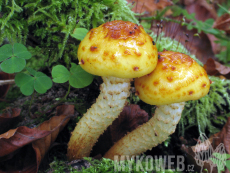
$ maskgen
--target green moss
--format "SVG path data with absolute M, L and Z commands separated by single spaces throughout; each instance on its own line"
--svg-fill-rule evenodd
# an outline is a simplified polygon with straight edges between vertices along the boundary
M 32 59 L 29 63 L 32 66 L 38 62 L 38 66 L 42 66 L 42 62 L 47 62 L 49 65 L 64 57 L 65 63 L 70 63 L 70 59 L 76 59 L 77 46 L 80 42 L 70 37 L 70 35 L 76 27 L 82 27 L 90 29 L 108 21 L 115 20 L 128 20 L 137 23 L 139 23 L 125 0 L 55 0 L 57 1 L 49 0 L 45 1 L 37 0 L 25 0 L 13 1 L 3 0 L 0 4 L 0 8 L 3 15 L 0 19 L 0 26 L 1 30 L 0 45 L 6 38 L 11 43 L 20 42 L 18 43 L 28 44 L 31 46 L 30 50 L 34 55 Z
M 154 172 L 161 173 L 179 173 L 178 171 L 174 171 L 170 169 L 159 169 L 161 168 L 156 166 L 164 163 L 164 160 L 155 160 L 147 159 L 148 161 L 146 162 L 146 157 L 144 157 L 138 161 L 133 160 L 129 161 L 127 161 L 115 162 L 109 159 L 104 158 L 100 160 L 89 158 L 84 158 L 85 160 L 89 162 L 91 166 L 87 168 L 82 167 L 82 171 L 78 171 L 70 166 L 66 165 L 65 161 L 59 161 L 56 159 L 50 164 L 51 168 L 51 170 L 55 173 L 67 172 L 68 171 L 71 173 L 132 173 L 144 173 L 142 172 L 150 173 L 154 171 Z M 50 171 L 49 169 L 47 172 Z

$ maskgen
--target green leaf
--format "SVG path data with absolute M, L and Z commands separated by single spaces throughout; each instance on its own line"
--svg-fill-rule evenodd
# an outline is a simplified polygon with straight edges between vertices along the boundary
M 0 47 L 0 62 L 12 56 L 13 55 L 12 46 L 11 44 L 5 44 L 7 45 L 2 45 L 4 46 Z
M 32 94 L 34 90 L 34 78 L 31 76 L 24 73 L 18 73 L 15 77 L 15 82 L 18 87 L 20 87 L 21 92 L 25 95 L 27 96 Z
M 230 171 L 230 160 L 227 160 L 226 162 L 226 166 L 229 171 Z
M 88 32 L 88 30 L 84 28 L 76 28 L 73 33 L 72 35 L 71 33 L 71 36 L 79 40 L 83 40 L 86 35 Z
M 49 89 L 52 87 L 52 81 L 48 76 L 41 72 L 37 72 L 35 75 L 34 89 L 39 93 L 43 94 L 44 93 Z
M 82 88 L 87 86 L 92 83 L 94 77 L 95 76 L 83 70 L 80 65 L 77 65 L 73 63 L 71 63 L 72 68 L 71 66 L 70 70 L 71 76 L 70 75 L 69 81 L 70 85 L 76 88 Z
M 52 74 L 53 80 L 55 83 L 64 83 L 68 81 L 70 76 L 70 73 L 67 68 L 62 65 L 58 65 L 54 67 L 53 68 L 51 74 Z
M 25 67 L 26 63 L 25 59 L 21 58 L 19 58 L 14 56 L 8 59 L 3 62 L 2 61 L 1 67 L 2 71 L 3 71 L 7 73 L 11 73 L 20 72 Z
M 30 59 L 32 57 L 31 53 L 27 51 L 27 49 L 24 45 L 19 43 L 15 43 L 13 47 L 13 49 L 14 55 L 20 58 L 26 59 Z
M 26 69 L 31 75 L 35 76 L 35 75 L 37 72 L 33 69 L 29 67 L 26 67 Z
M 49 89 L 52 87 L 52 80 L 47 76 L 44 73 L 40 72 L 36 72 L 33 78 L 32 76 L 31 76 L 27 74 L 23 73 L 18 73 L 15 78 L 15 82 L 18 87 L 20 87 L 21 92 L 25 95 L 31 95 L 33 93 L 34 89 L 39 93 L 43 94 L 44 93 Z M 32 73 L 34 73 L 33 70 Z

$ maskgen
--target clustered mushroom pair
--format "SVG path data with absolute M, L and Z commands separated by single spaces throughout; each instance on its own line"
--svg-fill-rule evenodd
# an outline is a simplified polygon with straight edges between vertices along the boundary
M 150 36 L 145 32 L 142 26 L 131 22 L 117 21 L 108 22 L 96 28 L 90 30 L 79 46 L 78 53 L 78 58 L 82 68 L 91 74 L 102 76 L 103 82 L 100 87 L 101 92 L 96 101 L 80 120 L 72 133 L 68 147 L 67 157 L 71 160 L 89 156 L 92 148 L 99 137 L 107 128 L 119 115 L 126 103 L 126 100 L 129 95 L 130 83 L 134 77 L 135 81 L 136 94 L 146 103 L 157 106 L 154 116 L 148 122 L 137 128 L 114 144 L 114 146 L 103 156 L 114 160 L 114 156 L 129 155 L 137 155 L 157 145 L 167 139 L 169 135 L 175 131 L 176 126 L 179 121 L 186 101 L 199 99 L 207 94 L 210 87 L 210 83 L 207 75 L 204 69 L 189 56 L 178 52 L 164 51 L 158 53 L 154 42 Z

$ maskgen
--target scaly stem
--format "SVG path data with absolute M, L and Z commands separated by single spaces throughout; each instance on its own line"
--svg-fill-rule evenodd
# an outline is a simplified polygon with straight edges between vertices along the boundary
M 180 102 L 182 103 L 177 103 L 166 105 L 158 106 L 156 110 L 154 115 L 148 122 L 134 130 L 121 139 L 116 143 L 114 145 L 104 156 L 106 158 L 114 159 L 114 155 L 118 160 L 121 155 L 129 155 L 129 156 L 141 154 L 147 150 L 149 150 L 166 140 L 170 134 L 174 133 L 176 126 L 180 120 L 181 114 L 184 108 L 185 102 Z
M 100 87 L 101 92 L 96 101 L 92 106 L 84 115 L 77 124 L 73 132 L 68 145 L 68 149 L 67 156 L 69 160 L 80 159 L 80 158 L 89 156 L 92 148 L 97 141 L 99 137 L 107 128 L 119 115 L 125 105 L 127 97 L 129 96 L 130 84 L 131 79 L 124 79 L 113 77 L 103 77 L 104 82 Z

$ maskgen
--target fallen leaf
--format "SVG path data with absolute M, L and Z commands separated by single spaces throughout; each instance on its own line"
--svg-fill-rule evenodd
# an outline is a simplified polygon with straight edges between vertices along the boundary
M 19 118 L 18 116 L 20 115 L 21 109 L 17 108 L 7 108 L 1 112 L 3 112 L 4 113 L 0 113 L 0 134 L 1 134 L 7 131 L 14 125 L 18 122 Z
M 19 127 L 15 129 L 10 130 L 4 134 L 0 135 L 0 171 L 12 172 L 13 171 L 17 172 L 20 171 L 29 172 L 32 170 L 35 172 L 37 172 L 42 159 L 46 153 L 49 149 L 50 145 L 54 142 L 58 134 L 63 128 L 67 123 L 74 113 L 74 105 L 62 105 L 57 108 L 56 116 L 52 117 L 50 120 L 46 121 L 41 124 L 36 128 L 31 129 L 24 126 Z
M 217 133 L 212 136 L 213 140 L 212 146 L 213 145 L 215 147 L 216 147 L 220 144 L 223 143 L 228 154 L 230 154 L 230 117 L 229 117 L 226 124 L 224 126 L 221 131 Z
M 71 116 L 74 114 L 74 105 L 65 105 L 57 107 L 57 115 L 59 116 L 55 116 L 53 117 L 48 121 L 43 122 L 37 129 L 41 130 L 52 131 L 52 133 L 44 138 L 42 138 L 34 142 L 33 143 L 32 145 L 36 153 L 37 159 L 37 165 L 40 165 L 41 160 L 43 159 L 46 153 L 49 149 L 50 145 L 56 140 L 56 138 L 61 130 L 63 129 L 68 122 L 70 117 Z M 71 115 L 70 116 L 66 116 L 69 115 Z M 66 118 L 67 117 L 69 118 Z
M 228 34 L 230 34 L 230 14 L 226 13 L 224 14 L 218 18 L 217 19 L 213 25 L 213 28 L 219 29 L 224 31 Z
M 141 13 L 145 12 L 144 16 L 150 16 L 154 15 L 155 11 L 158 10 L 163 10 L 165 7 L 173 5 L 173 2 L 170 0 L 153 0 L 149 1 L 143 0 L 127 0 L 128 2 L 133 4 L 136 3 L 133 9 L 132 10 L 137 13 Z
M 217 19 L 217 13 L 215 7 L 215 5 L 213 4 L 208 3 L 206 0 L 199 0 L 191 2 L 190 0 L 188 1 L 190 2 L 186 2 L 186 0 L 185 0 L 185 4 L 187 4 L 187 6 L 185 8 L 187 9 L 188 13 L 195 13 L 195 17 L 196 19 L 204 22 L 205 21 L 208 19 L 212 18 L 213 20 Z M 210 41 L 212 48 L 212 49 L 215 54 L 219 52 L 220 50 L 220 45 L 215 42 L 217 40 L 214 35 L 208 34 L 207 35 Z
M 209 58 L 205 64 L 204 67 L 207 72 L 207 74 L 212 75 L 222 75 L 229 79 L 230 79 L 230 67 L 225 66 L 220 63 L 216 61 L 211 58 Z

